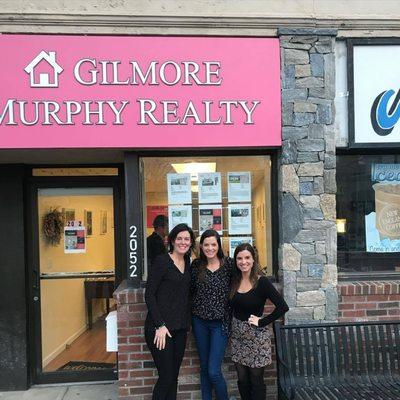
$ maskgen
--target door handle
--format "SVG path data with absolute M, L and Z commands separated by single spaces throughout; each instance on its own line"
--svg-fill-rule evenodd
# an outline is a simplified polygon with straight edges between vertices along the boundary
M 39 297 L 38 296 L 34 296 L 33 299 L 36 303 L 39 299 Z

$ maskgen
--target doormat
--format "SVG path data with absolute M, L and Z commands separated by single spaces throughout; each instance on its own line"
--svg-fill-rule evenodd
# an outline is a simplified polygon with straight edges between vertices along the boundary
M 116 364 L 112 363 L 90 362 L 82 361 L 70 361 L 59 368 L 58 367 L 58 371 L 82 371 L 110 369 L 114 369 L 116 368 Z

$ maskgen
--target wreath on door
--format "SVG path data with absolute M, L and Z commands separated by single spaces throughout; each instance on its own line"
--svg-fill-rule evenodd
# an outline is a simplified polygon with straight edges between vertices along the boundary
M 42 227 L 43 236 L 45 241 L 48 245 L 56 246 L 60 243 L 63 231 L 64 225 L 64 220 L 63 215 L 57 208 L 52 209 L 43 216 Z

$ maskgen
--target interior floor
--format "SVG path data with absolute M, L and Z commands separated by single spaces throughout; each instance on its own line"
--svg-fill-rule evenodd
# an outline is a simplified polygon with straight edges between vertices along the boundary
M 106 352 L 106 321 L 102 318 L 101 318 L 93 324 L 92 329 L 86 331 L 75 340 L 61 353 L 44 368 L 44 372 L 52 372 L 57 370 L 66 364 L 71 361 L 78 361 L 104 363 L 116 364 L 117 360 L 116 352 Z

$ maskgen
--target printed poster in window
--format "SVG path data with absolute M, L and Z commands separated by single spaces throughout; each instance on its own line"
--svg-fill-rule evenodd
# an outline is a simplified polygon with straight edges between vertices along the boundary
M 251 202 L 251 172 L 228 172 L 227 176 L 228 188 L 228 202 Z
M 177 225 L 181 223 L 185 223 L 186 224 L 190 227 L 192 227 L 192 207 L 189 205 L 183 205 L 181 206 L 170 206 L 168 207 L 169 229 L 170 231 Z
M 229 235 L 235 235 L 239 234 L 243 235 L 252 234 L 252 227 L 251 220 L 252 222 L 251 211 L 251 204 L 236 204 L 238 205 L 228 204 L 229 229 Z
M 400 252 L 400 164 L 373 164 L 371 171 L 372 188 L 374 192 L 375 202 L 375 211 L 365 215 L 366 252 Z
M 64 253 L 69 254 L 86 253 L 85 227 L 81 225 L 81 221 L 69 221 L 68 226 L 64 227 Z
M 198 187 L 199 203 L 222 203 L 221 178 L 221 173 L 217 172 L 215 173 L 198 173 Z
M 222 236 L 222 205 L 199 205 L 199 233 L 200 235 L 205 231 L 209 229 L 213 229 L 217 231 Z
M 248 243 L 252 245 L 253 244 L 253 240 L 252 237 L 230 237 L 229 240 L 229 257 L 233 257 L 236 247 L 243 243 Z
M 192 202 L 191 185 L 191 177 L 190 173 L 171 173 L 167 175 L 168 197 L 168 204 L 187 204 Z

